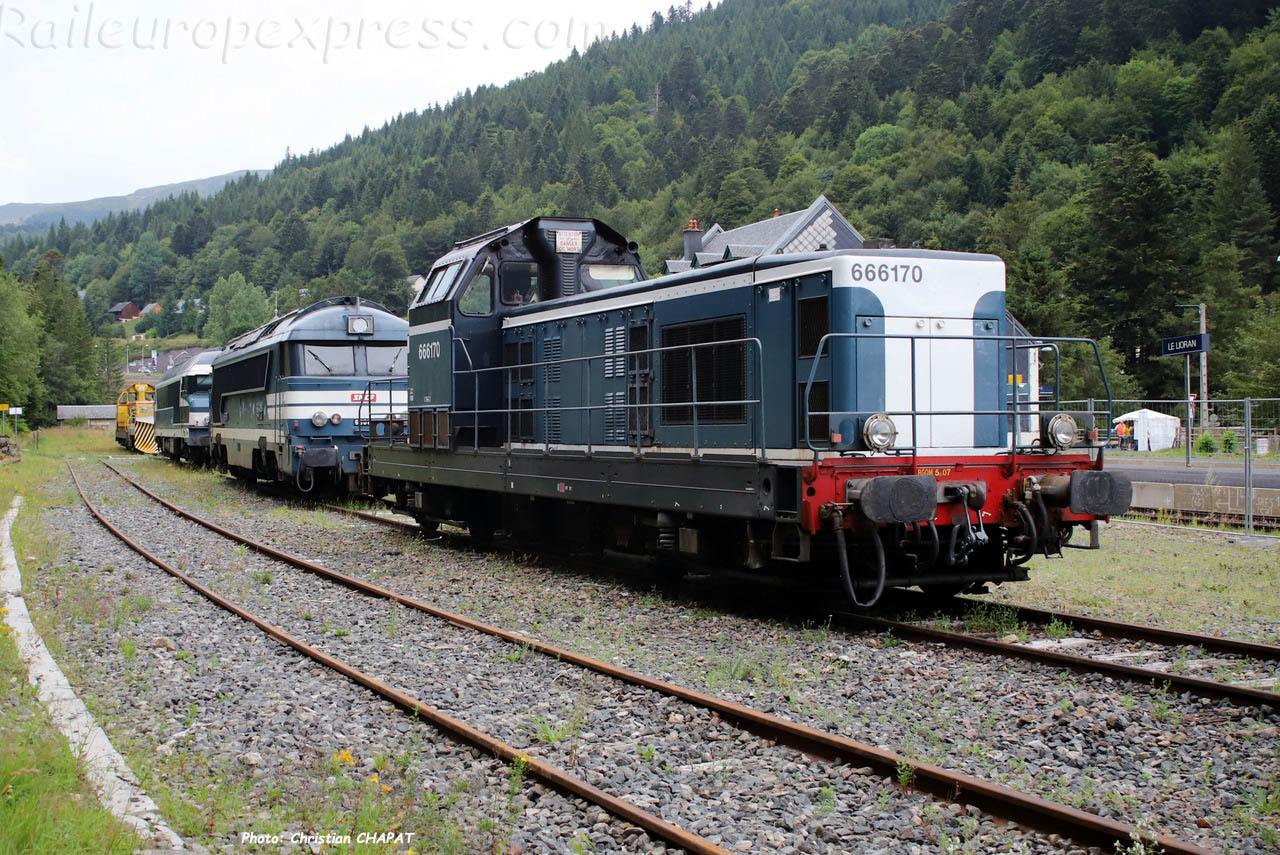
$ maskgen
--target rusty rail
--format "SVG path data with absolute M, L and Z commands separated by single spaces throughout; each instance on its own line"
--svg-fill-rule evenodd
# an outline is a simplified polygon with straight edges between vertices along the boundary
M 1264 643 L 1187 631 L 1166 629 L 1143 624 L 1134 624 L 1083 615 L 1045 610 L 1008 603 L 1020 619 L 1045 625 L 1055 620 L 1083 629 L 1095 630 L 1108 637 L 1149 641 L 1170 646 L 1183 645 L 1200 647 L 1205 650 L 1251 657 L 1259 659 L 1280 661 L 1280 645 Z M 986 603 L 968 598 L 959 598 L 960 603 L 973 606 Z M 1276 695 L 1273 703 L 1280 707 L 1280 695 Z
M 148 551 L 105 519 L 89 500 L 68 460 L 68 467 L 80 496 L 91 513 L 105 528 L 136 552 L 220 607 L 253 624 L 270 637 L 373 691 L 394 704 L 465 742 L 488 752 L 504 762 L 522 761 L 534 776 L 564 793 L 581 798 L 691 853 L 710 855 L 731 855 L 729 851 L 605 792 L 555 766 L 452 718 L 412 697 L 393 688 L 346 663 L 313 647 L 218 595 Z M 105 465 L 127 481 L 133 481 L 104 461 Z
M 166 500 L 104 461 L 104 465 L 144 494 L 180 516 L 281 561 L 368 594 L 384 598 L 444 620 L 457 627 L 487 634 L 635 686 L 650 689 L 711 711 L 753 733 L 805 753 L 855 765 L 868 765 L 885 778 L 896 781 L 902 769 L 910 768 L 915 787 L 945 801 L 973 804 L 988 812 L 1049 833 L 1066 834 L 1079 842 L 1108 847 L 1139 832 L 1134 826 L 1034 796 L 984 779 L 903 757 L 891 751 L 797 723 L 740 704 L 626 669 L 517 633 L 467 618 L 371 583 L 343 574 L 231 531 L 198 516 Z M 1145 836 L 1171 855 L 1209 855 L 1214 851 L 1169 835 Z M 406 528 L 414 526 L 359 511 L 337 508 L 343 512 Z
M 950 647 L 968 649 L 1050 665 L 1061 666 L 1080 673 L 1095 673 L 1127 681 L 1148 684 L 1165 683 L 1170 687 L 1202 697 L 1229 701 L 1237 704 L 1251 706 L 1280 704 L 1280 695 L 1269 691 L 1181 675 L 995 640 L 893 620 L 852 613 L 840 613 L 836 616 L 847 626 L 891 632 L 897 637 L 919 641 L 942 643 Z

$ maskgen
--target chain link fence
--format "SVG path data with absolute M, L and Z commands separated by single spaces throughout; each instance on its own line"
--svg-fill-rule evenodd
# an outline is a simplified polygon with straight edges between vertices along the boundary
M 1280 398 L 1214 399 L 1205 401 L 1167 400 L 1113 400 L 1106 437 L 1114 455 L 1123 458 L 1183 460 L 1188 467 L 1210 461 L 1243 465 L 1244 482 L 1243 497 L 1245 529 L 1252 533 L 1254 510 L 1253 470 L 1255 464 L 1280 464 Z M 1085 410 L 1104 407 L 1105 402 L 1093 399 L 1062 402 L 1064 409 Z
M 1247 448 L 1251 456 L 1280 462 L 1280 398 L 1261 399 L 1213 399 L 1206 402 L 1194 401 L 1190 403 L 1190 445 L 1192 458 L 1226 459 L 1231 458 L 1243 460 Z M 1185 457 L 1188 431 L 1188 402 L 1184 400 L 1117 400 L 1113 401 L 1109 427 L 1111 446 L 1139 453 L 1172 458 Z M 1103 407 L 1106 402 L 1095 399 L 1062 401 L 1063 408 L 1084 410 Z

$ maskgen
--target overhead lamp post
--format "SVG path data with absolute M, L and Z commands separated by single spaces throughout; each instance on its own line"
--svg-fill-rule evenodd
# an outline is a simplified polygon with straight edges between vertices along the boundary
M 1208 396 L 1208 352 L 1203 350 L 1199 353 L 1200 369 L 1200 417 L 1199 421 L 1202 428 L 1208 426 L 1208 410 L 1207 406 Z M 1175 304 L 1180 308 L 1193 308 L 1198 309 L 1200 322 L 1199 331 L 1202 335 L 1207 333 L 1207 308 L 1204 302 L 1196 304 Z

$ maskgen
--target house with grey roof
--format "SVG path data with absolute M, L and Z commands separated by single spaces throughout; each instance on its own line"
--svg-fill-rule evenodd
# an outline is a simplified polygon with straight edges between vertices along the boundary
M 734 259 L 782 253 L 861 248 L 864 244 L 863 237 L 824 195 L 819 195 L 807 209 L 781 214 L 776 210 L 772 218 L 726 230 L 718 222 L 704 232 L 698 230 L 694 220 L 684 234 L 684 253 L 682 258 L 665 261 L 665 272 L 673 273 Z

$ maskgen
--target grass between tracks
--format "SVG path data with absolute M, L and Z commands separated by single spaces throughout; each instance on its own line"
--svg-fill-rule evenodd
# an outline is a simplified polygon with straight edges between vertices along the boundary
M 1149 528 L 1118 523 L 1104 530 L 1100 551 L 1067 549 L 1063 560 L 1034 559 L 1029 567 L 1031 581 L 994 588 L 993 599 L 1098 616 L 1274 643 L 1280 642 L 1280 541 L 1252 542 L 1243 537 Z

